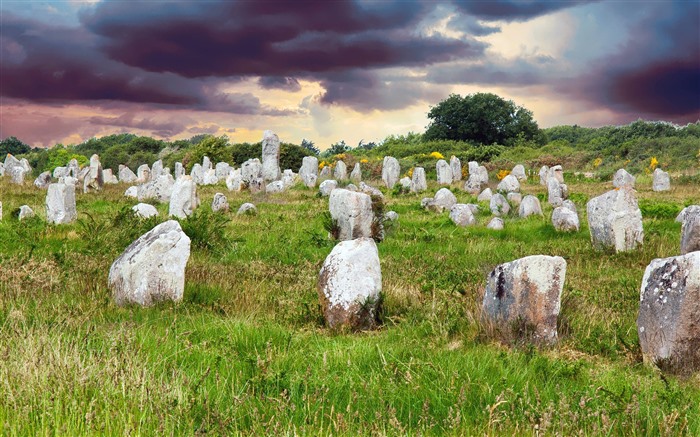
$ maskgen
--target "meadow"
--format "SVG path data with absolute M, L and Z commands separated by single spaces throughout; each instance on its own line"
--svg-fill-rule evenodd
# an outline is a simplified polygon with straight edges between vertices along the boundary
M 545 190 L 532 176 L 521 191 L 540 196 L 545 217 L 507 218 L 504 231 L 487 231 L 488 205 L 483 203 L 475 227 L 458 228 L 444 215 L 421 210 L 419 201 L 439 189 L 433 180 L 425 194 L 402 194 L 384 188 L 386 207 L 401 215 L 378 246 L 382 269 L 384 298 L 381 329 L 361 333 L 333 332 L 324 326 L 316 290 L 319 268 L 333 247 L 323 223 L 329 200 L 300 185 L 276 195 L 227 192 L 225 186 L 197 187 L 203 206 L 181 225 L 193 241 L 183 301 L 145 308 L 116 306 L 106 285 L 110 264 L 136 238 L 167 217 L 167 205 L 156 205 L 161 217 L 139 221 L 128 212 L 135 201 L 122 197 L 126 185 L 109 185 L 99 194 L 77 194 L 78 223 L 50 227 L 44 220 L 44 192 L 27 183 L 20 188 L 0 177 L 0 198 L 4 210 L 0 234 L 0 426 L 5 435 L 418 435 L 700 435 L 700 375 L 667 375 L 642 362 L 636 327 L 640 286 L 644 269 L 652 259 L 679 254 L 680 224 L 673 220 L 684 205 L 700 203 L 697 181 L 674 182 L 672 192 L 653 193 L 648 175 L 636 180 L 645 233 L 643 248 L 625 254 L 593 251 L 585 218 L 585 201 L 612 188 L 612 184 L 565 175 L 581 220 L 581 232 L 561 235 L 552 228 Z M 560 341 L 554 347 L 536 348 L 515 338 L 501 342 L 481 320 L 480 309 L 487 274 L 498 264 L 533 254 L 560 255 L 568 262 L 558 329 Z M 226 193 L 233 212 L 215 216 L 209 206 L 216 191 Z M 37 217 L 20 222 L 11 213 L 25 203 L 35 209 Z M 257 204 L 258 216 L 237 216 L 235 212 L 244 201 Z M 477 202 L 455 184 L 452 189 L 461 203 Z

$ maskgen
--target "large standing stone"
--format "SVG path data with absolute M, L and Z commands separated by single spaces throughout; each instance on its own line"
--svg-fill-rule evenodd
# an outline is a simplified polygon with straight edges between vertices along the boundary
M 359 183 L 362 179 L 362 174 L 361 167 L 359 162 L 357 162 L 354 167 L 351 173 L 350 174 L 350 179 L 355 182 Z
M 526 181 L 527 177 L 524 166 L 522 164 L 518 164 L 513 167 L 513 168 L 510 174 L 517 178 L 519 182 L 520 181 Z
M 550 168 L 549 167 L 547 178 L 552 177 L 554 177 L 560 184 L 564 184 L 564 182 L 563 169 L 561 165 L 556 165 Z
M 385 156 L 383 161 L 382 172 L 382 178 L 387 188 L 392 189 L 399 179 L 400 175 L 400 166 L 398 161 L 396 158 L 389 156 Z
M 427 190 L 427 182 L 424 167 L 414 167 L 412 175 L 410 191 L 416 193 L 422 192 Z
M 137 182 L 138 178 L 134 172 L 128 167 L 124 165 L 119 165 L 118 177 L 120 182 L 125 183 L 132 183 Z
M 686 207 L 677 215 L 677 216 L 675 220 L 676 222 L 683 223 L 686 217 L 687 217 L 691 214 L 700 213 L 700 205 L 691 205 Z
M 563 232 L 578 232 L 580 228 L 580 222 L 577 213 L 566 207 L 562 206 L 554 209 L 551 219 L 553 227 L 558 231 Z
M 470 174 L 467 180 L 464 185 L 464 190 L 473 195 L 478 195 L 481 191 L 485 184 L 481 180 L 478 174 Z
M 347 174 L 347 167 L 345 163 L 341 160 L 338 160 L 335 165 L 334 171 L 334 175 L 335 179 L 340 181 L 344 181 L 348 179 Z
M 163 174 L 163 164 L 162 160 L 156 160 L 158 161 L 154 162 L 151 168 L 150 180 L 154 180 L 158 177 Z
M 51 172 L 47 171 L 46 171 L 42 173 L 34 180 L 34 186 L 38 188 L 43 189 L 48 188 L 48 187 L 51 182 L 52 176 L 51 177 Z
M 680 253 L 685 254 L 695 251 L 700 251 L 700 208 L 695 208 L 686 214 L 682 223 Z
M 429 210 L 436 212 L 440 212 L 447 211 L 451 210 L 452 206 L 456 204 L 457 200 L 454 194 L 447 188 L 441 188 L 435 195 L 432 199 L 428 198 L 427 202 L 423 203 L 423 207 Z
M 244 182 L 249 183 L 253 180 L 262 178 L 262 165 L 259 159 L 255 158 L 254 159 L 250 159 L 244 162 L 241 167 L 241 174 Z
M 510 211 L 510 206 L 505 197 L 501 193 L 496 193 L 491 197 L 489 206 L 492 213 L 497 216 L 502 216 L 507 215 Z
M 653 174 L 653 178 L 652 189 L 657 192 L 664 191 L 668 191 L 671 189 L 670 178 L 670 174 L 658 168 L 656 168 Z
M 465 204 L 454 204 L 450 210 L 449 216 L 453 223 L 458 226 L 463 226 L 461 227 L 472 225 L 476 223 L 472 210 L 472 206 Z
M 77 179 L 79 175 L 80 169 L 79 163 L 78 163 L 77 159 L 74 158 L 69 161 L 68 167 L 70 172 L 70 176 Z
M 270 130 L 266 130 L 263 135 L 262 146 L 262 178 L 267 182 L 278 180 L 281 176 L 281 170 L 279 165 L 280 153 L 280 141 L 277 135 Z
M 226 179 L 226 185 L 229 191 L 241 191 L 245 186 L 242 175 L 240 169 L 237 169 L 230 172 Z
M 335 246 L 324 262 L 319 276 L 318 293 L 324 317 L 328 326 L 333 329 L 344 327 L 354 330 L 361 330 L 374 328 L 378 323 L 378 317 L 380 309 L 382 284 L 381 270 L 376 243 L 370 238 L 361 238 L 353 240 L 342 241 Z
M 452 174 L 453 179 L 454 183 L 462 180 L 462 170 L 461 161 L 457 157 L 453 155 L 450 159 L 450 166 Z
M 104 184 L 117 184 L 120 182 L 119 181 L 116 176 L 115 177 L 111 168 L 107 168 L 109 169 L 103 169 L 103 176 Z
M 313 156 L 307 156 L 302 159 L 302 165 L 299 170 L 299 174 L 305 186 L 312 188 L 316 186 L 318 179 L 318 159 Z
M 557 339 L 557 321 L 561 305 L 561 296 L 564 284 L 567 264 L 564 258 L 541 255 L 533 255 L 499 265 L 489 274 L 482 306 L 484 317 L 506 333 L 511 335 L 515 332 L 520 335 L 529 332 L 536 343 L 554 343 Z
M 171 175 L 168 174 L 159 176 L 154 180 L 138 186 L 138 192 L 137 197 L 140 202 L 151 199 L 154 199 L 162 203 L 166 203 L 170 201 L 172 191 L 173 191 L 175 181 Z
M 662 259 L 654 259 L 647 267 L 643 276 L 640 294 L 640 309 L 637 322 L 639 340 L 645 362 L 654 364 L 663 370 L 687 374 L 700 369 L 700 252 L 696 251 L 684 255 Z
M 226 197 L 223 193 L 215 193 L 211 206 L 213 212 L 228 212 L 230 208 L 228 201 Z
M 4 172 L 9 176 L 12 183 L 20 185 L 24 183 L 24 179 L 27 174 L 29 174 L 24 165 L 11 154 L 8 153 L 5 160 L 4 165 Z
M 93 192 L 102 190 L 104 184 L 103 171 L 101 163 L 98 154 L 93 154 L 90 159 L 89 171 L 85 176 L 83 183 L 83 189 L 84 193 Z
M 158 212 L 156 208 L 152 205 L 145 203 L 139 203 L 131 208 L 133 212 L 140 218 L 146 219 L 151 217 L 158 216 Z
M 519 217 L 524 218 L 534 215 L 543 215 L 539 199 L 533 195 L 526 195 L 522 200 L 519 207 Z
M 116 260 L 111 266 L 108 278 L 109 287 L 112 291 L 115 302 L 119 305 L 134 303 L 144 306 L 148 306 L 163 300 L 181 301 L 184 291 L 185 268 L 190 255 L 190 239 L 182 230 L 179 223 L 173 219 L 158 225 L 132 243 Z
M 546 186 L 547 184 L 547 180 L 549 173 L 549 167 L 545 165 L 543 165 L 540 170 L 539 173 L 540 185 Z
M 322 182 L 319 187 L 319 191 L 322 197 L 330 196 L 331 192 L 335 190 L 338 186 L 337 181 L 329 179 Z
M 196 189 L 196 185 L 190 176 L 184 176 L 174 182 L 170 198 L 169 209 L 169 215 L 177 217 L 182 219 L 186 218 L 192 214 L 199 204 Z
M 614 175 L 613 180 L 613 187 L 619 188 L 625 186 L 634 187 L 636 178 L 623 169 L 618 169 Z
M 452 171 L 449 164 L 445 160 L 441 159 L 437 161 L 436 166 L 437 180 L 438 184 L 443 185 L 449 185 L 452 183 L 453 179 Z
M 470 176 L 477 173 L 479 166 L 478 162 L 474 161 L 469 161 L 468 164 L 468 172 L 469 176 Z
M 497 191 L 503 193 L 516 192 L 520 192 L 520 184 L 517 178 L 511 174 L 505 176 L 497 186 Z
M 150 179 L 151 171 L 148 165 L 147 164 L 143 164 L 137 168 L 137 182 L 142 183 L 148 182 Z
M 374 216 L 371 197 L 364 193 L 358 192 L 354 192 L 344 189 L 335 189 L 330 193 L 329 204 L 329 208 L 332 219 L 337 222 L 338 230 L 337 238 L 340 240 L 348 240 L 365 237 L 372 237 L 372 227 Z
M 641 245 L 643 241 L 643 232 L 642 217 L 634 191 L 630 186 L 626 185 L 619 189 L 613 190 L 590 200 L 587 205 L 588 222 L 593 246 L 597 249 L 612 249 L 616 252 L 627 251 L 635 249 L 637 245 Z
M 45 202 L 46 204 L 46 210 L 47 222 L 53 224 L 61 224 L 73 222 L 77 217 L 75 193 L 75 184 L 54 183 L 49 185 Z
M 67 167 L 56 167 L 53 171 L 53 178 L 59 179 L 59 178 L 67 176 L 70 174 L 70 169 Z

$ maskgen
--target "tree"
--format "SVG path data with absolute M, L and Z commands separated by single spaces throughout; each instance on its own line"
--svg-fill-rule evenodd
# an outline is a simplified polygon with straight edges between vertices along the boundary
M 338 142 L 331 145 L 327 150 L 323 152 L 322 157 L 329 157 L 335 155 L 344 153 L 349 151 L 350 147 L 346 145 L 345 141 L 343 140 Z
M 463 97 L 454 93 L 433 107 L 427 115 L 432 120 L 424 135 L 425 140 L 446 140 L 467 141 L 486 145 L 497 144 L 512 146 L 518 140 L 539 141 L 543 138 L 530 110 L 490 93 L 477 93 Z
M 314 142 L 309 140 L 304 139 L 303 138 L 300 146 L 306 149 L 312 153 L 314 155 L 318 155 L 320 154 L 320 150 L 316 147 Z
M 27 153 L 31 150 L 29 146 L 13 136 L 11 136 L 0 141 L 0 159 L 4 161 L 5 157 L 8 153 L 16 155 Z
M 192 166 L 196 163 L 201 163 L 205 155 L 210 159 L 212 163 L 225 162 L 232 162 L 232 154 L 229 145 L 229 139 L 225 136 L 218 137 L 212 136 L 208 136 L 187 153 L 184 164 L 188 172 L 191 171 Z

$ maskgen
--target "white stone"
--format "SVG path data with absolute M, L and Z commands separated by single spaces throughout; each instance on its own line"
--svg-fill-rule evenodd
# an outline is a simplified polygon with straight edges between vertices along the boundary
M 359 187 L 359 191 L 369 195 L 372 196 L 377 196 L 383 199 L 384 197 L 383 193 L 380 190 L 369 185 L 364 182 L 360 182 Z
M 51 182 L 52 176 L 51 177 L 51 172 L 47 171 L 42 173 L 36 178 L 34 182 L 34 186 L 40 189 L 44 189 L 48 187 Z
M 682 255 L 696 251 L 700 251 L 700 208 L 691 208 L 686 214 L 682 223 L 680 252 Z
M 226 185 L 229 191 L 241 191 L 245 186 L 241 173 L 241 169 L 237 169 L 231 172 L 230 172 L 226 179 Z
M 504 228 L 504 222 L 502 218 L 498 217 L 493 217 L 489 223 L 488 222 L 487 228 L 493 230 L 503 230 Z
M 128 167 L 124 165 L 119 165 L 119 169 L 118 173 L 119 181 L 123 183 L 133 183 L 137 182 L 138 178 L 134 172 Z
M 566 190 L 565 185 L 560 183 L 556 177 L 550 177 L 547 182 L 548 196 L 548 203 L 555 207 L 561 206 L 563 202 L 566 197 Z
M 201 185 L 208 186 L 212 185 L 216 185 L 219 181 L 218 177 L 216 175 L 216 170 L 212 168 L 208 170 L 204 173 L 202 178 Z
M 70 171 L 68 167 L 56 167 L 53 171 L 53 175 L 52 173 L 53 178 L 59 179 L 60 178 L 69 175 Z
M 452 183 L 453 179 L 452 171 L 449 164 L 445 160 L 441 159 L 437 161 L 436 166 L 437 180 L 438 184 L 443 185 L 449 185 Z
M 190 175 L 195 184 L 201 185 L 203 181 L 205 171 L 201 164 L 198 163 L 194 163 L 190 172 Z
M 196 185 L 190 176 L 184 176 L 174 182 L 170 196 L 169 211 L 169 215 L 184 219 L 191 215 L 198 206 L 199 202 L 197 195 Z
M 267 184 L 265 189 L 266 193 L 271 194 L 281 193 L 284 192 L 286 188 L 284 182 L 280 180 L 276 180 L 278 181 L 269 182 L 271 183 Z
M 510 192 L 512 193 L 507 193 L 506 198 L 510 204 L 514 207 L 518 207 L 520 206 L 523 199 L 522 195 L 520 193 L 516 193 Z
M 45 201 L 46 209 L 47 222 L 51 224 L 61 224 L 73 222 L 77 217 L 75 193 L 75 184 L 68 184 L 56 183 L 49 185 Z
M 455 225 L 464 227 L 465 226 L 474 225 L 476 221 L 473 214 L 471 206 L 466 204 L 454 204 L 450 210 L 449 216 L 452 221 Z
M 211 206 L 213 212 L 228 212 L 230 208 L 227 198 L 223 193 L 215 193 Z
M 144 306 L 148 306 L 163 300 L 179 301 L 183 298 L 185 277 L 185 268 L 190 255 L 190 239 L 182 230 L 179 223 L 173 219 L 158 225 L 135 241 L 115 260 L 110 269 L 108 279 L 109 287 L 112 291 L 115 302 L 119 305 L 134 303 Z
M 299 176 L 290 169 L 285 169 L 282 175 L 282 181 L 284 185 L 285 189 L 289 188 L 295 185 L 299 179 Z
M 358 192 L 354 192 L 344 189 L 335 189 L 330 193 L 329 204 L 329 210 L 332 218 L 337 222 L 338 230 L 337 238 L 341 241 L 365 237 L 372 237 L 372 225 L 374 218 L 371 197 L 364 193 Z
M 114 176 L 112 169 L 103 169 L 103 174 L 104 184 L 117 184 L 120 182 L 119 181 L 116 176 Z
M 556 165 L 550 168 L 549 167 L 547 178 L 554 177 L 560 184 L 564 184 L 563 169 L 561 165 Z
M 385 213 L 384 218 L 387 221 L 395 221 L 399 219 L 399 214 L 394 211 L 389 211 Z
M 503 193 L 516 192 L 520 192 L 520 184 L 517 178 L 511 174 L 509 174 L 503 178 L 497 187 L 497 191 Z
M 155 179 L 163 174 L 163 164 L 162 160 L 158 160 L 152 164 L 151 169 L 150 180 L 155 180 Z
M 231 166 L 228 163 L 224 162 L 218 162 L 215 167 L 215 174 L 218 179 L 225 179 L 232 170 Z
M 319 187 L 319 191 L 321 195 L 325 197 L 330 195 L 332 191 L 336 189 L 338 185 L 337 181 L 328 179 L 322 182 Z
M 628 184 L 618 189 L 610 191 L 589 201 L 587 207 L 588 223 L 593 246 L 597 249 L 612 249 L 616 252 L 629 251 L 642 244 L 644 235 L 641 212 L 639 208 L 634 190 Z
M 477 198 L 477 201 L 481 202 L 486 201 L 490 201 L 493 195 L 492 191 L 490 188 L 486 188 L 481 192 Z
M 176 162 L 175 165 L 174 178 L 177 179 L 185 175 L 185 169 L 181 162 Z
M 242 204 L 237 212 L 237 215 L 253 215 L 257 214 L 257 209 L 254 204 L 250 203 L 245 203 L 243 204 Z
M 148 182 L 150 180 L 150 176 L 151 172 L 149 167 L 147 164 L 143 164 L 137 168 L 137 182 L 142 183 Z
M 668 191 L 671 189 L 670 178 L 670 174 L 658 168 L 654 169 L 653 177 L 652 190 L 656 192 L 664 191 Z
M 617 188 L 624 186 L 628 186 L 633 188 L 635 185 L 636 178 L 623 169 L 618 169 L 613 178 L 613 186 Z
M 202 169 L 204 173 L 205 173 L 212 169 L 212 164 L 210 158 L 207 156 L 203 156 L 202 165 Z
M 277 135 L 270 130 L 266 130 L 263 135 L 262 144 L 262 176 L 265 182 L 275 181 L 280 179 L 281 175 L 281 171 L 279 163 L 280 155 L 280 141 Z
M 551 219 L 552 219 L 552 224 L 555 230 L 562 232 L 575 232 L 579 231 L 580 227 L 579 219 L 577 213 L 566 207 L 562 206 L 554 209 Z
M 571 200 L 566 199 L 562 204 L 563 207 L 567 208 L 572 211 L 576 213 L 577 213 L 577 209 L 575 203 Z
M 543 214 L 539 200 L 536 196 L 532 195 L 527 195 L 523 198 L 519 208 L 519 217 L 524 218 L 534 215 L 543 215 Z
M 416 193 L 422 192 L 427 190 L 427 182 L 424 167 L 415 167 L 413 170 L 411 182 L 410 191 Z
M 700 205 L 691 205 L 689 206 L 684 208 L 677 216 L 675 220 L 676 222 L 683 223 L 687 217 L 691 214 L 700 214 Z
M 399 180 L 399 184 L 402 188 L 406 190 L 410 190 L 412 181 L 411 179 L 407 177 L 404 177 Z
M 462 168 L 460 160 L 456 156 L 452 155 L 450 159 L 450 166 L 452 173 L 453 178 L 453 182 L 457 182 L 462 180 Z
M 513 167 L 513 168 L 510 174 L 517 178 L 519 182 L 520 181 L 526 181 L 527 177 L 524 166 L 522 164 L 518 164 Z
M 496 193 L 491 197 L 489 206 L 490 210 L 494 215 L 498 216 L 502 216 L 507 215 L 510 211 L 510 206 L 505 197 L 501 193 Z
M 396 158 L 389 156 L 385 156 L 383 160 L 382 173 L 382 178 L 387 188 L 392 189 L 399 179 L 400 175 L 400 166 L 398 161 Z
M 241 169 L 241 175 L 245 183 L 249 183 L 254 180 L 262 178 L 262 165 L 259 159 L 255 158 L 246 161 L 242 164 Z
M 138 198 L 138 187 L 136 186 L 132 186 L 126 189 L 124 195 L 125 197 L 134 198 Z
M 318 179 L 318 159 L 313 156 L 307 156 L 302 159 L 302 165 L 299 170 L 299 174 L 305 186 L 312 188 L 316 186 Z
M 358 183 L 362 180 L 362 174 L 361 167 L 359 162 L 357 162 L 354 167 L 351 173 L 350 174 L 350 179 Z
M 543 165 L 539 171 L 540 185 L 546 186 L 547 184 L 547 180 L 549 173 L 549 167 L 545 165 Z
M 158 216 L 158 212 L 155 206 L 145 203 L 139 203 L 131 208 L 139 218 L 149 218 L 154 216 Z
M 338 160 L 335 164 L 334 172 L 334 176 L 336 180 L 340 181 L 344 181 L 348 179 L 347 172 L 347 167 L 345 163 L 341 160 Z
M 454 194 L 447 188 L 442 188 L 438 190 L 434 197 L 431 205 L 429 205 L 429 209 L 439 212 L 447 211 L 451 210 L 452 206 L 456 204 L 457 200 Z
M 139 201 L 154 199 L 162 203 L 166 203 L 170 201 L 171 195 L 175 182 L 171 175 L 168 174 L 159 176 L 154 180 L 138 186 L 138 192 L 137 197 Z
M 20 221 L 24 219 L 30 218 L 35 216 L 35 214 L 31 207 L 27 205 L 22 205 L 19 210 L 19 213 L 18 218 Z

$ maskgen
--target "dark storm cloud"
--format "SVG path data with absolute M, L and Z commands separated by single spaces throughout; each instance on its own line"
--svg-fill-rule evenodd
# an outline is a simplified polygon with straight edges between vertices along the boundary
M 262 88 L 267 89 L 277 89 L 294 92 L 301 90 L 301 85 L 297 79 L 292 77 L 267 76 L 259 77 L 258 83 Z
M 167 121 L 159 121 L 149 118 L 143 118 L 137 119 L 134 113 L 125 113 L 117 117 L 111 117 L 95 116 L 88 119 L 91 124 L 98 125 L 121 127 L 151 131 L 161 137 L 171 137 L 180 133 L 187 129 L 187 125 L 194 121 L 185 116 L 179 120 L 171 119 Z
M 536 17 L 581 4 L 591 3 L 594 1 L 588 0 L 578 0 L 554 1 L 546 0 L 542 1 L 504 0 L 474 1 L 468 0 L 464 1 L 458 0 L 454 2 L 460 11 L 483 20 L 498 21 L 521 21 Z

